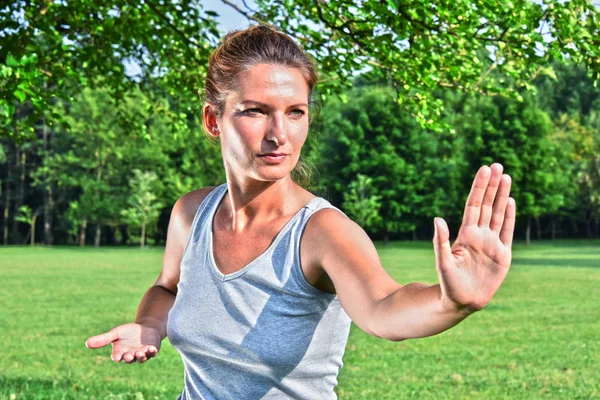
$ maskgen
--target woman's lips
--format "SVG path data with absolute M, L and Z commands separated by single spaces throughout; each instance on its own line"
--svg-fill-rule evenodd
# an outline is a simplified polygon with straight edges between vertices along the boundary
M 267 153 L 263 154 L 259 154 L 258 156 L 263 159 L 271 163 L 279 163 L 283 161 L 287 156 L 287 154 L 281 153 Z

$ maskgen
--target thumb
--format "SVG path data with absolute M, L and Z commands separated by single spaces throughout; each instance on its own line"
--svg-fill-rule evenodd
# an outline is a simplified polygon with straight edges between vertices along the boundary
M 85 344 L 87 347 L 93 349 L 102 347 L 107 345 L 111 343 L 119 338 L 115 332 L 111 330 L 109 332 L 99 335 L 88 338 Z
M 451 247 L 449 240 L 449 229 L 447 224 L 444 219 L 438 217 L 434 219 L 434 234 L 433 243 L 436 261 L 436 265 L 439 269 L 439 267 L 443 266 L 445 260 L 449 260 L 452 255 Z

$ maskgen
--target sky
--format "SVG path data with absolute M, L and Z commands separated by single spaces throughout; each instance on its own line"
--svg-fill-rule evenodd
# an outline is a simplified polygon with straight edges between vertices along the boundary
M 249 21 L 237 11 L 228 5 L 224 4 L 221 0 L 204 0 L 202 5 L 205 10 L 211 10 L 216 12 L 220 15 L 217 18 L 221 32 L 225 33 L 231 30 L 240 29 L 246 29 L 249 25 Z M 242 1 L 243 0 L 228 0 L 242 9 L 246 9 Z M 252 0 L 246 0 L 247 5 L 252 8 L 256 6 L 256 3 Z
M 202 4 L 203 9 L 217 12 L 220 16 L 216 17 L 219 25 L 219 30 L 224 34 L 231 30 L 240 29 L 245 29 L 250 25 L 247 19 L 237 11 L 228 5 L 224 4 L 221 0 L 204 0 Z M 124 64 L 127 76 L 134 77 L 142 72 L 141 71 L 140 66 L 136 63 L 129 60 L 125 60 Z M 242 0 L 228 0 L 242 9 L 246 9 L 242 1 Z M 246 0 L 246 4 L 250 7 L 255 7 L 256 3 L 252 0 Z

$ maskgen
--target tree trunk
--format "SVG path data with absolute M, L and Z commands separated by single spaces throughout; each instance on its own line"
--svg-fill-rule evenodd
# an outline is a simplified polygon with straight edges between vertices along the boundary
M 412 239 L 413 241 L 417 241 L 418 240 L 417 235 L 416 229 L 417 228 L 413 229 L 412 234 Z
M 12 194 L 11 191 L 11 187 L 9 183 L 10 177 L 10 164 L 8 164 L 8 170 L 6 182 L 5 197 L 4 215 L 3 228 L 3 244 L 6 245 L 8 244 L 8 232 L 9 216 L 9 212 L 11 204 L 11 198 Z
M 94 247 L 98 247 L 100 246 L 101 238 L 101 224 L 99 218 L 96 222 L 95 236 L 94 243 Z
M 595 237 L 598 238 L 600 237 L 600 220 L 598 218 L 594 218 L 595 226 Z
M 82 247 L 85 245 L 86 237 L 87 223 L 87 219 L 83 219 L 82 224 L 80 229 L 79 242 L 80 247 Z
M 389 236 L 386 232 L 386 234 L 384 234 L 384 246 L 388 246 L 389 242 Z
M 554 218 L 552 218 L 551 223 L 551 236 L 553 241 L 557 240 L 556 239 L 556 224 L 557 226 L 556 219 Z
M 49 182 L 49 178 L 45 173 L 44 178 L 43 208 L 44 210 L 44 243 L 47 245 L 52 245 L 53 241 L 52 228 L 52 215 L 54 206 L 54 202 L 51 183 Z M 48 159 L 49 149 L 48 129 L 44 122 L 42 131 L 43 135 L 43 155 L 44 159 Z
M 579 231 L 577 224 L 574 218 L 572 217 L 570 217 L 569 220 L 571 223 L 571 225 L 576 236 L 578 235 Z
M 540 219 L 538 216 L 536 219 L 535 217 L 536 227 L 537 239 L 540 240 L 541 240 L 541 232 Z
M 585 219 L 586 225 L 586 229 L 589 240 L 593 238 L 591 224 L 593 218 L 591 212 L 589 218 L 587 218 Z
M 530 246 L 531 240 L 531 216 L 528 216 L 527 218 L 526 237 L 526 246 Z
M 13 216 L 17 214 L 18 209 L 23 205 L 24 196 L 26 164 L 26 153 L 17 145 L 15 145 L 16 153 L 15 162 L 16 170 L 20 171 L 20 175 L 19 182 L 17 190 L 13 207 L 14 212 Z M 17 220 L 13 218 L 12 231 L 13 242 L 21 244 L 22 242 L 22 237 L 19 231 L 19 225 Z
M 145 244 L 145 228 L 146 224 L 144 221 L 142 225 L 141 236 L 141 248 L 144 248 Z
M 101 238 L 101 224 L 100 219 L 97 219 L 96 222 L 95 236 L 94 243 L 94 247 L 98 247 L 100 246 Z M 97 170 L 96 181 L 98 185 L 101 180 L 103 171 L 102 170 L 102 166 L 100 154 L 97 150 L 96 152 Z M 98 194 L 97 191 L 96 194 Z
M 129 238 L 127 225 L 121 225 L 119 229 L 121 233 L 121 243 L 119 244 L 124 244 L 124 245 L 128 244 L 128 242 Z
M 35 243 L 35 229 L 37 217 L 37 214 L 36 214 L 32 216 L 31 233 L 31 241 L 30 245 L 33 246 Z

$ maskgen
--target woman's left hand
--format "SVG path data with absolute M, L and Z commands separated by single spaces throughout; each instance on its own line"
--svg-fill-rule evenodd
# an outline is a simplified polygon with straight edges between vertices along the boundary
M 516 208 L 514 199 L 509 197 L 511 181 L 510 175 L 503 174 L 503 166 L 495 162 L 491 167 L 485 166 L 481 167 L 475 177 L 472 188 L 467 200 L 462 223 L 456 241 L 450 247 L 448 226 L 443 219 L 437 217 L 434 221 L 435 226 L 434 245 L 437 270 L 441 287 L 443 305 L 449 310 L 463 310 L 470 312 L 482 309 L 491 299 L 507 275 L 510 266 L 512 255 L 511 249 L 515 222 Z

